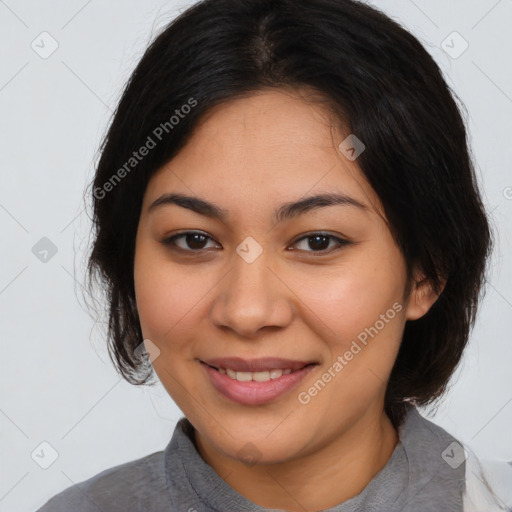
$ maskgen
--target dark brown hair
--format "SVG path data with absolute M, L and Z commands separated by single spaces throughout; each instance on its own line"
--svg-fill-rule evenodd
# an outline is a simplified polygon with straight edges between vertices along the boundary
M 490 228 L 478 190 L 461 110 L 434 60 L 415 37 L 381 12 L 355 0 L 202 0 L 183 12 L 159 34 L 140 60 L 126 86 L 100 149 L 101 154 L 92 186 L 94 240 L 88 264 L 90 287 L 96 279 L 106 293 L 109 309 L 108 333 L 109 353 L 119 372 L 132 384 L 147 383 L 153 371 L 146 357 L 134 352 L 143 340 L 135 302 L 133 271 L 136 232 L 146 185 L 155 171 L 173 158 L 189 139 L 195 126 L 213 106 L 267 87 L 313 90 L 330 99 L 336 111 L 345 113 L 351 131 L 367 146 L 356 162 L 380 198 L 394 238 L 404 254 L 409 276 L 417 264 L 438 292 L 442 278 L 448 279 L 440 296 L 425 317 L 406 323 L 401 347 L 387 387 L 385 411 L 397 427 L 402 422 L 408 401 L 425 406 L 440 397 L 460 360 L 474 322 L 492 242 Z M 150 138 L 156 143 L 143 158 L 133 156 Z

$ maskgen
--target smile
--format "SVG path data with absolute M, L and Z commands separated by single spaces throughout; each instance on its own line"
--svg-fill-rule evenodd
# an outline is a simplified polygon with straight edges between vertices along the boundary
M 249 361 L 235 358 L 220 360 L 199 361 L 206 372 L 213 387 L 217 392 L 235 402 L 247 405 L 256 405 L 268 403 L 275 400 L 291 390 L 318 364 L 314 362 L 294 361 L 270 358 Z

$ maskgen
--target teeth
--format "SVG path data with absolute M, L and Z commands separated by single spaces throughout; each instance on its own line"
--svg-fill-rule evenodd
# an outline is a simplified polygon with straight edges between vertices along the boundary
M 261 372 L 253 372 L 252 375 L 252 380 L 260 382 L 262 382 L 270 380 L 271 376 L 269 371 L 263 371 Z
M 263 382 L 279 378 L 283 375 L 291 374 L 292 370 L 290 369 L 273 369 L 265 371 L 254 372 L 250 372 L 236 371 L 230 369 L 218 368 L 218 371 L 223 374 L 227 374 L 230 378 L 235 379 L 242 382 L 247 382 L 252 380 L 258 382 Z

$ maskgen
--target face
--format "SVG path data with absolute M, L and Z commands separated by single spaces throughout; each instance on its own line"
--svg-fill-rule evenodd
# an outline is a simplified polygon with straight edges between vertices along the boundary
M 349 135 L 332 125 L 328 112 L 297 94 L 268 90 L 216 107 L 202 122 L 179 154 L 152 177 L 145 192 L 137 234 L 134 272 L 137 306 L 144 338 L 150 340 L 160 351 L 152 366 L 173 400 L 192 423 L 204 443 L 225 456 L 241 460 L 253 455 L 262 463 L 290 461 L 315 452 L 372 418 L 382 418 L 386 383 L 395 360 L 406 320 L 418 318 L 429 308 L 425 301 L 406 294 L 406 263 L 385 222 L 379 200 L 354 161 L 337 146 Z

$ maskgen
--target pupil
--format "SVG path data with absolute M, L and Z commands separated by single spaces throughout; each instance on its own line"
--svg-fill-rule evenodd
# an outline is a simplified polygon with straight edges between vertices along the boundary
M 192 234 L 186 236 L 186 241 L 188 246 L 193 249 L 202 249 L 204 245 L 206 237 L 204 235 L 198 234 Z
M 325 236 L 314 236 L 309 238 L 309 245 L 311 249 L 325 249 L 328 247 L 329 243 L 329 237 Z

